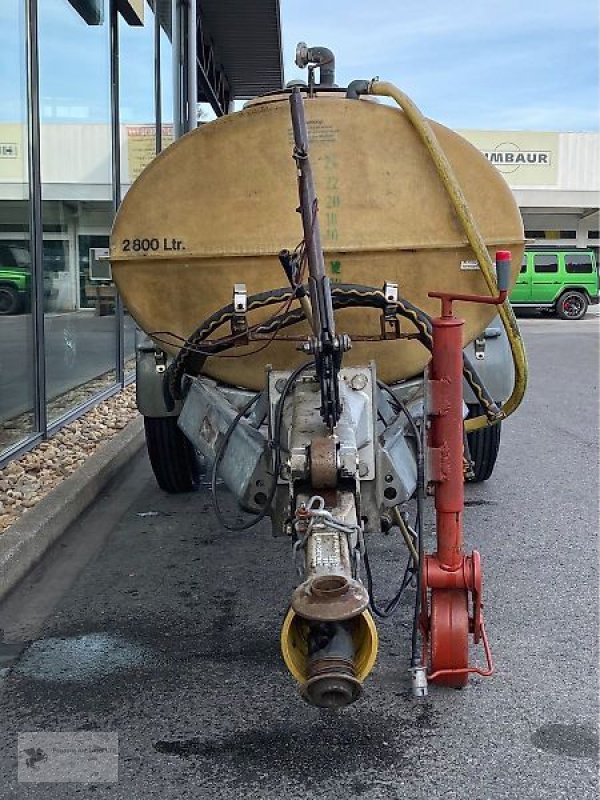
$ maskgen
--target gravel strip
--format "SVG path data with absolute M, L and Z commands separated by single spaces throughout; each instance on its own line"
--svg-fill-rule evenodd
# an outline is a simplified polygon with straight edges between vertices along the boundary
M 104 401 L 84 415 L 60 430 L 56 435 L 10 463 L 0 471 L 0 533 L 7 529 L 26 510 L 32 508 L 55 487 L 80 467 L 89 456 L 120 431 L 138 414 L 135 401 L 135 386 L 131 385 L 116 395 Z

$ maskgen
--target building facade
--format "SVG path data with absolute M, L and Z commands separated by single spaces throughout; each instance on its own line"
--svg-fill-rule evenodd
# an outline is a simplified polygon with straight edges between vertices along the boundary
M 462 135 L 483 152 L 491 163 L 500 171 L 511 188 L 520 207 L 524 222 L 526 237 L 532 245 L 574 248 L 598 248 L 600 244 L 599 232 L 600 166 L 600 134 L 594 133 L 516 131 L 459 131 Z
M 279 0 L 219 2 L 215 0 L 4 0 L 0 5 L 0 466 L 134 379 L 135 325 L 116 292 L 105 257 L 114 214 L 134 178 L 152 158 L 178 136 L 197 125 L 197 121 L 231 111 L 235 99 L 282 87 Z M 262 57 L 255 61 L 249 57 L 250 48 L 258 47 Z M 245 34 L 253 34 L 246 48 L 238 43 Z

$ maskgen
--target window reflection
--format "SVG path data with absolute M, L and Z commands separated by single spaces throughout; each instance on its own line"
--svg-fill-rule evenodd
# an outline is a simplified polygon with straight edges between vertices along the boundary
M 90 279 L 88 260 L 91 240 L 106 244 L 112 221 L 112 196 L 110 86 L 108 14 L 96 14 L 92 21 L 76 12 L 77 5 L 63 0 L 46 0 L 39 4 L 39 34 L 42 190 L 43 210 L 43 259 L 44 283 L 47 293 L 45 308 L 46 382 L 49 422 L 59 417 L 116 381 L 116 342 L 115 287 L 111 280 L 96 283 Z M 95 2 L 96 7 L 109 5 Z
M 29 221 L 30 210 L 28 166 L 26 63 L 24 44 L 26 40 L 26 27 L 22 0 L 4 0 L 0 5 L 0 143 L 0 453 L 23 440 L 34 431 L 33 405 L 34 401 L 34 352 L 32 338 L 31 298 L 32 294 L 32 268 Z
M 155 95 L 155 64 L 154 60 L 155 30 L 154 11 L 146 4 L 144 11 L 144 26 L 128 26 L 122 18 L 119 22 L 120 56 L 120 89 L 119 96 L 120 106 L 121 140 L 124 150 L 121 161 L 122 171 L 121 197 L 125 194 L 133 182 L 153 159 L 157 150 Z M 124 328 L 124 343 L 125 373 L 131 373 L 135 368 L 135 354 L 136 326 L 125 307 Z M 169 131 L 164 131 L 162 137 L 163 148 L 172 138 Z M 162 2 L 159 14 L 165 16 L 166 10 Z

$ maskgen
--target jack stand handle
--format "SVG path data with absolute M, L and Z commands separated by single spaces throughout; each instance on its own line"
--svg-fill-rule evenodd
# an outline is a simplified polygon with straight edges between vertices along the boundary
M 496 251 L 496 275 L 498 288 L 499 292 L 507 292 L 509 288 L 512 260 L 512 255 L 510 251 Z

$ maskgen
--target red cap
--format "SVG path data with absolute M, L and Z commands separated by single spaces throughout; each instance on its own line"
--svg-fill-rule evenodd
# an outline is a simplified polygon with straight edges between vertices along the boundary
M 501 251 L 496 251 L 496 261 L 511 261 L 512 257 L 511 251 L 503 250 L 499 250 Z

